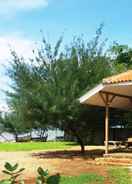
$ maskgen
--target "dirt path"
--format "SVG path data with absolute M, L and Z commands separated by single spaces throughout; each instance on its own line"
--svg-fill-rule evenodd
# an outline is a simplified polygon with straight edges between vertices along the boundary
M 107 172 L 108 166 L 101 165 L 97 165 L 95 158 L 101 157 L 103 153 L 103 147 L 100 147 L 97 151 L 96 149 L 94 155 L 93 152 L 93 147 L 90 147 L 86 149 L 88 150 L 85 155 L 81 155 L 79 150 L 78 152 L 78 147 L 74 148 L 68 151 L 67 150 L 63 151 L 50 151 L 44 152 L 40 151 L 24 152 L 0 152 L 0 179 L 4 178 L 5 176 L 2 172 L 5 162 L 9 162 L 13 164 L 18 163 L 19 163 L 20 167 L 22 167 L 26 168 L 26 169 L 23 174 L 23 178 L 29 179 L 34 178 L 35 175 L 36 177 L 36 171 L 39 166 L 49 170 L 50 174 L 56 174 L 58 173 L 64 175 L 79 175 L 82 173 L 96 173 L 96 174 L 104 176 L 106 179 L 105 184 L 110 184 L 108 177 L 108 173 Z M 30 184 L 32 183 L 34 182 L 30 182 Z
M 60 155 L 57 156 L 53 151 L 53 155 L 51 152 L 45 153 L 47 152 L 35 152 L 37 153 L 31 152 L 0 152 L 0 179 L 5 178 L 5 175 L 1 173 L 4 167 L 4 163 L 8 161 L 9 162 L 15 164 L 15 163 L 19 163 L 20 167 L 22 167 L 26 168 L 26 169 L 23 174 L 23 177 L 27 179 L 31 178 L 35 178 L 33 177 L 36 176 L 36 171 L 39 166 L 40 166 L 50 171 L 50 174 L 55 174 L 57 173 L 65 175 L 78 175 L 82 173 L 86 173 L 90 172 L 91 173 L 95 173 L 107 177 L 107 168 L 103 166 L 100 166 L 94 165 L 94 160 L 81 157 L 72 155 L 64 155 L 62 151 Z
M 13 164 L 18 163 L 19 163 L 20 167 L 23 167 L 27 169 L 24 171 L 24 175 L 27 177 L 30 177 L 36 174 L 36 171 L 39 166 L 43 166 L 41 167 L 49 169 L 52 173 L 55 169 L 53 165 L 49 163 L 44 160 L 43 161 L 34 157 L 32 157 L 32 152 L 0 152 L 0 174 L 0 178 L 3 178 L 4 176 L 1 172 L 2 171 L 4 167 L 4 163 L 7 162 L 9 162 Z

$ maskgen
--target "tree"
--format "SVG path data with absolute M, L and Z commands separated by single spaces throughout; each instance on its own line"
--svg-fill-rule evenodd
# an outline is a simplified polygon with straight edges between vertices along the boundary
M 43 43 L 41 49 L 38 50 L 38 54 L 33 59 L 26 63 L 23 58 L 19 58 L 15 52 L 12 52 L 13 59 L 11 69 L 7 72 L 12 80 L 12 86 L 13 92 L 7 93 L 10 107 L 14 112 L 19 112 L 15 114 L 19 114 L 19 121 L 28 124 L 32 128 L 39 128 L 51 126 L 58 127 L 71 134 L 75 136 L 77 141 L 81 147 L 81 151 L 84 152 L 84 148 L 86 136 L 89 129 L 95 127 L 97 122 L 97 118 L 95 117 L 91 107 L 82 107 L 79 103 L 79 97 L 85 92 L 90 89 L 99 82 L 105 77 L 111 74 L 111 67 L 109 59 L 103 51 L 104 42 L 100 42 L 100 38 L 102 31 L 102 26 L 97 30 L 95 38 L 91 41 L 87 43 L 81 38 L 74 38 L 72 43 L 70 47 L 68 47 L 64 50 L 60 49 L 62 38 L 60 38 L 53 50 L 51 44 L 47 43 L 45 39 L 43 39 Z M 96 112 L 101 116 L 100 110 L 96 108 Z
M 15 112 L 15 118 L 17 123 L 25 126 L 26 124 L 26 128 L 31 130 L 30 131 L 34 129 L 38 129 L 44 132 L 47 130 L 47 113 L 43 112 L 45 111 L 42 101 L 44 100 L 43 95 L 43 85 L 41 85 L 42 81 L 39 71 L 37 74 L 36 69 L 36 67 L 33 67 L 24 62 L 24 58 L 19 58 L 15 52 L 13 50 L 12 54 L 13 58 L 13 62 L 12 63 L 11 68 L 9 68 L 8 73 L 9 76 L 12 80 L 12 90 L 11 92 L 7 92 L 8 99 L 8 103 L 10 108 L 13 113 Z
M 110 50 L 111 50 L 111 54 L 113 57 L 113 62 L 114 66 L 113 67 L 116 73 L 122 72 L 132 68 L 132 48 L 128 47 L 128 45 L 121 45 L 117 43 L 113 43 L 115 44 L 112 46 Z
M 78 98 L 85 92 L 90 89 L 99 82 L 106 76 L 110 75 L 111 69 L 108 58 L 101 51 L 101 46 L 98 45 L 99 39 L 100 33 L 101 35 L 101 30 L 99 29 L 95 38 L 94 41 L 86 44 L 81 38 L 77 39 L 72 43 L 71 47 L 67 49 L 69 51 L 62 57 L 58 57 L 59 59 L 53 61 L 51 65 L 50 72 L 51 70 L 50 76 L 47 80 L 48 86 L 48 98 L 50 98 L 52 103 L 50 110 L 51 114 L 54 116 L 55 122 L 58 122 L 57 126 L 60 126 L 65 131 L 72 134 L 77 140 L 81 147 L 81 151 L 84 152 L 84 145 L 87 134 L 89 129 L 93 126 L 97 126 L 96 124 L 97 120 L 95 116 L 93 115 L 94 113 L 90 107 L 82 107 L 79 103 Z M 101 112 L 98 109 L 97 112 Z M 94 125 L 92 124 L 94 121 Z

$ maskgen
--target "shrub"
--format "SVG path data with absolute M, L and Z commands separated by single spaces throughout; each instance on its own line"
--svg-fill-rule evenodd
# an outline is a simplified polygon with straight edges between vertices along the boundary
M 5 168 L 2 172 L 9 176 L 9 178 L 10 179 L 1 181 L 1 184 L 15 184 L 16 182 L 21 184 L 25 182 L 24 181 L 18 180 L 18 178 L 22 173 L 24 170 L 24 168 L 22 168 L 18 169 L 19 165 L 17 163 L 14 165 L 9 164 L 11 163 L 6 162 L 4 166 Z
M 36 184 L 46 184 L 47 183 L 47 179 L 49 174 L 48 175 L 48 170 L 45 170 L 40 167 L 37 169 L 38 175 L 36 180 Z

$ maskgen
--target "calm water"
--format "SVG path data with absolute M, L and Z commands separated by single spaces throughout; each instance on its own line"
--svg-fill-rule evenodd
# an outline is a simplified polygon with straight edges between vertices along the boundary
M 64 132 L 58 129 L 56 130 L 48 130 L 47 135 L 48 133 L 48 139 L 47 140 L 49 141 L 56 140 L 56 137 L 63 137 L 64 136 Z M 15 141 L 14 136 L 12 134 L 5 132 L 1 134 L 0 137 L 0 142 L 13 141 Z M 37 133 L 34 131 L 32 133 L 32 137 L 34 138 L 38 137 Z M 21 136 L 25 136 L 28 134 L 23 134 L 25 135 L 20 135 L 21 138 Z

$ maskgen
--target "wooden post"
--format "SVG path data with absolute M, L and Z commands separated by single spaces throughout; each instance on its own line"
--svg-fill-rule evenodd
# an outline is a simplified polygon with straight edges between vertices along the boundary
M 109 134 L 109 101 L 108 97 L 110 96 L 106 95 L 106 105 L 105 109 L 106 107 L 105 116 L 105 154 L 108 154 L 108 148 Z
M 108 148 L 109 134 L 109 107 L 111 103 L 112 103 L 116 96 L 116 95 L 110 93 L 110 94 L 106 92 L 101 92 L 99 93 L 101 98 L 105 105 L 105 155 L 109 154 L 108 153 Z
M 105 117 L 105 154 L 108 154 L 108 148 L 109 134 L 109 106 L 110 105 L 106 104 L 106 108 Z

